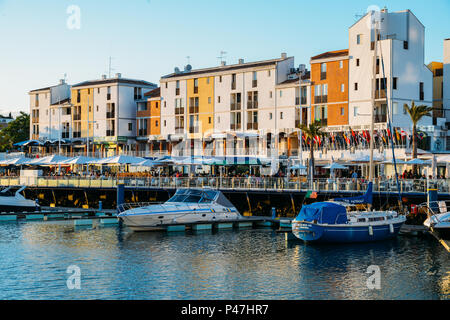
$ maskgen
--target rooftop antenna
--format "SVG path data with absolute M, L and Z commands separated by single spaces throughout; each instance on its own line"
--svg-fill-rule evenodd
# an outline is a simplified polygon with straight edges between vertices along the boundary
M 186 56 L 187 62 L 189 65 L 190 63 L 190 59 L 191 57 L 190 56 Z
M 220 59 L 220 63 L 221 63 L 223 62 L 225 57 L 227 56 L 224 56 L 228 53 L 226 52 L 222 50 L 221 52 L 220 50 L 220 56 L 216 58 L 219 59 Z
M 112 68 L 112 61 L 113 57 L 110 56 L 109 59 L 108 74 L 108 78 L 111 78 L 111 74 L 113 70 L 114 70 L 116 69 Z

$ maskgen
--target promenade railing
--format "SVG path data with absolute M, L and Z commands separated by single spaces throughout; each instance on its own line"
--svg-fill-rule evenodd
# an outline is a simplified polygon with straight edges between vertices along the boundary
M 49 187 L 56 188 L 60 187 L 73 188 L 114 188 L 119 184 L 123 184 L 127 187 L 165 189 L 188 188 L 200 188 L 207 187 L 224 190 L 267 190 L 278 191 L 289 190 L 308 191 L 306 190 L 337 192 L 337 191 L 362 192 L 368 188 L 368 181 L 363 179 L 348 179 L 344 178 L 332 179 L 316 179 L 312 184 L 304 178 L 293 177 L 289 178 L 265 177 L 182 177 L 133 177 L 121 178 L 64 176 L 60 177 L 51 176 L 47 177 L 0 177 L 0 187 L 14 186 Z M 428 189 L 436 189 L 441 193 L 450 193 L 450 180 L 444 179 L 431 180 L 421 179 L 401 179 L 399 183 L 401 193 L 426 193 Z M 381 180 L 374 181 L 374 192 L 399 192 L 395 179 Z

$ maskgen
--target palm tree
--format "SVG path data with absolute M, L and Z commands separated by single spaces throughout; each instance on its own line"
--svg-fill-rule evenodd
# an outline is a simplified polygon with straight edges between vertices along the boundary
M 404 109 L 409 115 L 413 124 L 412 131 L 412 159 L 417 159 L 417 125 L 420 120 L 425 116 L 430 116 L 430 112 L 432 111 L 433 107 L 422 105 L 416 106 L 414 101 L 411 101 L 411 107 L 404 103 Z M 414 174 L 418 166 L 414 165 L 413 168 Z
M 322 137 L 326 134 L 322 131 L 323 127 L 321 123 L 321 122 L 316 120 L 316 121 L 308 126 L 304 124 L 300 124 L 300 128 L 305 135 L 308 143 L 309 140 L 310 146 L 310 175 L 313 179 L 314 177 L 314 150 L 315 138 L 318 137 Z

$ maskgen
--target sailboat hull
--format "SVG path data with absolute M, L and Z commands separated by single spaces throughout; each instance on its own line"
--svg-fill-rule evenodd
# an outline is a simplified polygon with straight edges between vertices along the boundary
M 396 237 L 403 223 L 403 221 L 397 223 L 393 223 L 391 228 L 390 224 L 366 226 L 327 225 L 321 225 L 308 222 L 293 222 L 293 234 L 298 238 L 304 241 L 310 242 L 327 243 L 343 243 L 366 242 L 380 241 Z

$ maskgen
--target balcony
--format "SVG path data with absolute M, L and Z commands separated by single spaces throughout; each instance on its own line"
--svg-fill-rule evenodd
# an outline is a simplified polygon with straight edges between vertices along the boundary
M 147 136 L 147 129 L 139 129 L 138 132 L 138 136 Z
M 80 138 L 81 136 L 81 131 L 74 131 L 73 134 L 73 138 Z
M 73 119 L 74 121 L 78 121 L 81 120 L 81 114 L 73 114 Z
M 295 120 L 295 128 L 300 128 L 302 122 L 300 121 L 302 120 Z
M 438 118 L 444 118 L 444 111 L 443 109 L 439 107 L 440 108 L 434 108 L 432 113 L 433 115 L 433 117 Z
M 197 94 L 198 92 L 198 86 L 195 86 L 193 90 L 194 90 L 194 94 Z
M 241 110 L 241 104 L 240 102 L 238 103 L 231 103 L 230 108 L 231 111 L 240 110 Z
M 180 88 L 176 88 L 175 91 L 175 95 L 178 95 L 176 96 L 180 95 Z
M 248 101 L 247 104 L 247 109 L 257 109 L 258 107 L 258 101 Z
M 32 119 L 32 123 L 39 123 L 39 117 L 33 117 Z
M 325 72 L 321 72 L 320 80 L 326 80 L 326 77 L 327 73 Z
M 317 122 L 322 126 L 327 126 L 328 124 L 328 123 L 327 119 L 316 119 L 315 122 Z
M 190 106 L 189 108 L 189 112 L 190 114 L 199 113 L 199 107 L 197 106 Z
M 184 126 L 178 126 L 176 127 L 175 128 L 175 133 L 178 134 L 183 134 L 185 131 Z
M 252 88 L 256 88 L 257 86 L 257 80 L 252 80 Z
M 378 114 L 374 115 L 374 122 L 377 123 L 386 123 L 387 121 L 387 115 L 385 114 Z
M 387 95 L 387 94 L 385 89 L 380 89 L 382 90 L 376 90 L 375 93 L 375 98 L 378 99 L 386 99 Z
M 134 95 L 134 100 L 138 100 L 142 99 L 142 95 Z
M 315 96 L 315 100 L 314 98 L 315 104 L 323 103 L 327 103 L 327 95 L 323 95 L 321 96 Z
M 106 118 L 108 119 L 115 118 L 115 112 L 113 111 L 108 112 L 106 114 Z
M 111 94 L 109 93 L 107 93 L 107 100 L 111 100 Z
M 420 92 L 420 95 L 419 100 L 422 101 L 424 100 L 424 92 L 422 92 L 424 91 Z
M 176 107 L 175 110 L 175 114 L 178 115 L 184 115 L 184 107 Z
M 296 97 L 295 100 L 295 105 L 300 105 L 300 97 Z
M 247 130 L 258 130 L 258 123 L 247 123 Z
M 237 124 L 231 124 L 230 126 L 230 130 L 240 130 L 241 128 L 241 124 L 239 123 Z
M 306 96 L 302 96 L 301 99 L 301 103 L 300 101 L 301 105 L 306 105 L 307 103 L 307 97 Z
M 231 90 L 235 90 L 236 88 L 236 82 L 234 81 L 232 81 L 231 86 Z
M 70 133 L 68 132 L 62 132 L 61 137 L 63 138 L 61 139 L 66 139 L 70 137 Z
M 107 130 L 106 132 L 106 136 L 114 136 L 115 135 L 115 131 L 114 133 L 115 130 Z
M 194 126 L 195 127 L 189 127 L 189 133 L 193 134 L 194 133 L 199 133 L 199 128 Z

